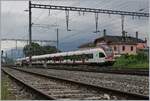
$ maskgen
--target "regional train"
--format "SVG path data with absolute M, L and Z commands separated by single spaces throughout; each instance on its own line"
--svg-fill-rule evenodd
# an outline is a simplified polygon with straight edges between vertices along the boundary
M 57 64 L 74 65 L 104 65 L 102 64 L 108 65 L 112 65 L 114 62 L 114 56 L 113 52 L 111 48 L 107 46 L 103 47 L 96 48 L 86 49 L 74 51 L 65 52 L 49 54 L 42 55 L 32 56 L 32 65 L 41 65 L 46 66 L 50 64 Z M 21 66 L 25 65 L 29 65 L 29 57 L 24 57 L 26 58 L 21 58 L 16 60 L 16 65 L 20 65 Z

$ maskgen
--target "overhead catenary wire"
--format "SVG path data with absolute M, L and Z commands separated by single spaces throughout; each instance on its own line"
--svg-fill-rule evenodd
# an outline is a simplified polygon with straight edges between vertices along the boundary
M 79 33 L 77 34 L 71 35 L 67 37 L 66 37 L 62 39 L 67 39 L 68 40 L 70 38 L 72 38 L 77 35 L 81 35 Z M 138 27 L 133 28 L 133 27 L 130 28 L 135 30 L 133 31 L 137 31 L 137 29 L 134 29 Z M 108 29 L 109 32 L 111 30 L 113 33 L 113 30 L 109 28 Z M 118 30 L 119 31 L 118 27 L 114 27 L 117 29 L 116 32 Z M 118 22 L 117 21 L 117 23 L 118 23 Z M 115 33 L 114 32 L 114 34 L 115 34 Z M 73 39 L 71 39 L 71 40 L 72 40 Z

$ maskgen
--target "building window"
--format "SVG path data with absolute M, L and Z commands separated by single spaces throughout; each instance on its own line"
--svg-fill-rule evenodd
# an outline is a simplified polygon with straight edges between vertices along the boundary
M 133 51 L 133 46 L 131 46 L 131 51 Z
M 115 45 L 114 47 L 114 51 L 118 50 L 117 49 Z
M 122 50 L 125 51 L 125 46 L 124 47 L 123 45 Z

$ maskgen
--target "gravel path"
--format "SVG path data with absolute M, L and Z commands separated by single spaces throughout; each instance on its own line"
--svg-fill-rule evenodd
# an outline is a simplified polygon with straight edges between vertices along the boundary
M 37 69 L 33 68 L 31 69 L 25 69 L 27 70 L 31 70 L 35 72 L 39 72 L 44 74 L 48 74 L 49 75 L 63 78 L 71 80 L 73 80 L 81 82 L 90 84 L 99 86 L 104 87 L 115 89 L 128 92 L 140 94 L 149 96 L 149 89 L 148 91 L 149 85 L 149 77 L 145 76 L 141 76 L 127 75 L 116 74 L 100 73 L 85 72 L 77 71 L 72 71 L 62 70 L 46 69 Z

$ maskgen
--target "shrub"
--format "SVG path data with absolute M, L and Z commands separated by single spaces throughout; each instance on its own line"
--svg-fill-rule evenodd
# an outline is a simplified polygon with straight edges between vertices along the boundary
M 125 54 L 118 58 L 116 60 L 115 64 L 112 66 L 117 67 L 122 67 L 120 68 L 127 67 L 142 66 L 145 67 L 145 66 L 148 67 L 149 62 L 149 58 L 146 54 L 140 53 L 136 55 L 133 55 Z

